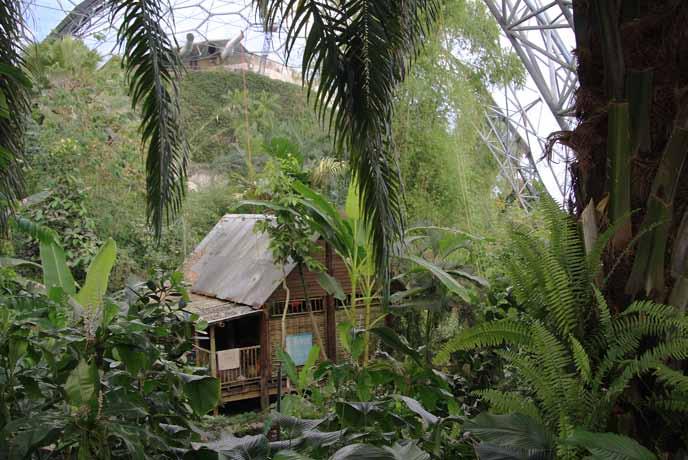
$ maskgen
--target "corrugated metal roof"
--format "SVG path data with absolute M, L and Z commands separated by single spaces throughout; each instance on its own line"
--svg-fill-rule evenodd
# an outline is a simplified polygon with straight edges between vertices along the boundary
M 280 268 L 274 264 L 269 245 L 269 236 L 264 233 L 254 233 L 255 222 L 268 218 L 264 215 L 228 214 L 222 218 L 197 247 L 185 264 L 185 276 L 192 285 L 191 291 L 205 296 L 217 298 L 255 307 L 261 307 L 279 285 L 285 275 L 293 270 L 295 263 Z
M 200 318 L 204 320 L 210 324 L 218 322 L 237 318 L 248 315 L 259 313 L 260 310 L 246 305 L 242 305 L 229 301 L 212 298 L 195 294 L 190 294 L 190 303 L 183 309 L 189 312 L 198 314 Z

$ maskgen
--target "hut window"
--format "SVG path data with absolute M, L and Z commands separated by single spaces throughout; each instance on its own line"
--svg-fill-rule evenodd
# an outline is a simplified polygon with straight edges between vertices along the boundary
M 309 313 L 305 299 L 291 299 L 289 305 L 287 315 L 296 315 Z M 284 308 L 284 301 L 275 301 L 270 304 L 270 311 L 272 316 L 281 316 Z M 323 297 L 310 299 L 311 307 L 314 312 L 320 312 L 324 311 L 325 302 Z

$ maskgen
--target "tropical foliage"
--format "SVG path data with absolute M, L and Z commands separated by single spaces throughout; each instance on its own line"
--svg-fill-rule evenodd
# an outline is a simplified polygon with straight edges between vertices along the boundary
M 687 377 L 666 366 L 670 362 L 679 367 L 687 359 L 688 329 L 685 315 L 673 307 L 646 301 L 636 301 L 621 313 L 612 312 L 596 283 L 601 267 L 602 250 L 614 235 L 614 228 L 602 235 L 587 254 L 575 223 L 550 200 L 546 213 L 550 235 L 546 246 L 523 229 L 515 228 L 512 235 L 513 250 L 504 259 L 517 299 L 525 308 L 525 317 L 486 322 L 461 332 L 448 343 L 436 358 L 437 363 L 445 361 L 452 352 L 482 347 L 499 347 L 499 353 L 515 370 L 520 387 L 527 391 L 499 391 L 487 389 L 478 391 L 496 413 L 516 414 L 530 418 L 520 423 L 543 424 L 551 441 L 542 450 L 556 450 L 556 458 L 578 458 L 577 447 L 567 441 L 576 429 L 595 431 L 617 430 L 632 435 L 632 430 L 625 431 L 618 418 L 621 407 L 631 406 L 647 415 L 667 398 L 680 403 L 683 394 L 678 388 Z M 666 383 L 648 393 L 639 390 L 637 384 L 648 377 Z M 657 448 L 663 442 L 656 437 Z
M 684 195 L 686 124 L 683 46 L 688 6 L 678 1 L 573 1 L 580 86 L 576 100 L 577 129 L 551 137 L 574 151 L 573 191 L 565 212 L 545 196 L 533 214 L 514 211 L 478 136 L 490 86 L 523 80 L 515 56 L 501 49 L 497 28 L 478 0 L 368 1 L 258 0 L 260 17 L 268 31 L 286 25 L 287 50 L 293 58 L 297 41 L 305 40 L 301 75 L 316 113 L 307 112 L 298 89 L 255 76 L 215 72 L 183 74 L 176 43 L 165 34 L 165 7 L 158 0 L 113 0 L 104 6 L 119 17 L 117 44 L 123 55 L 96 69 L 100 56 L 69 37 L 23 48 L 21 6 L 16 0 L 0 0 L 0 227 L 12 229 L 0 262 L 0 457 L 23 459 L 63 458 L 302 459 L 631 459 L 684 458 L 688 449 L 684 427 L 688 421 L 688 337 L 686 264 L 688 225 Z M 336 327 L 346 360 L 326 355 L 321 338 L 301 367 L 282 349 L 276 350 L 290 393 L 278 396 L 271 413 L 246 417 L 240 433 L 216 433 L 228 420 L 205 415 L 218 406 L 221 383 L 193 364 L 192 340 L 203 334 L 204 322 L 184 311 L 188 299 L 182 275 L 150 275 L 147 283 L 135 282 L 147 268 L 176 268 L 210 226 L 239 203 L 272 213 L 258 229 L 270 233 L 274 260 L 283 263 L 318 271 L 316 234 L 344 260 L 352 286 L 350 299 L 334 279 L 321 273 L 320 282 L 341 303 L 347 319 Z M 189 171 L 195 192 L 184 202 Z M 503 221 L 514 220 L 505 243 Z M 136 167 L 143 146 L 146 165 Z M 379 301 L 385 314 L 372 316 Z M 111 237 L 123 236 L 120 251 Z

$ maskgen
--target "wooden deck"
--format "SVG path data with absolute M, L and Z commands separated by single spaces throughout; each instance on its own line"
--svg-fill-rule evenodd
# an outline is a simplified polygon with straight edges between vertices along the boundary
M 235 369 L 219 370 L 216 361 L 213 366 L 210 359 L 214 352 L 195 345 L 196 365 L 200 367 L 207 367 L 212 375 L 220 379 L 222 403 L 257 398 L 261 396 L 260 346 L 239 348 L 240 358 L 240 367 Z M 278 380 L 276 376 L 272 376 L 268 382 L 268 395 L 274 395 L 278 394 Z M 286 377 L 283 381 L 283 389 L 286 385 Z

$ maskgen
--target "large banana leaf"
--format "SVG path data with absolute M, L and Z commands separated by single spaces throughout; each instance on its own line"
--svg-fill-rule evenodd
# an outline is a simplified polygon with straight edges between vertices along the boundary
M 92 261 L 88 269 L 83 287 L 79 291 L 75 298 L 84 308 L 94 310 L 98 309 L 102 304 L 108 285 L 109 277 L 116 258 L 116 242 L 111 238 L 106 241 Z
M 41 262 L 42 263 L 44 284 L 49 291 L 54 288 L 59 288 L 67 294 L 73 297 L 76 293 L 76 284 L 72 274 L 66 262 L 66 258 L 63 248 L 55 242 L 49 243 L 41 241 L 39 245 Z

